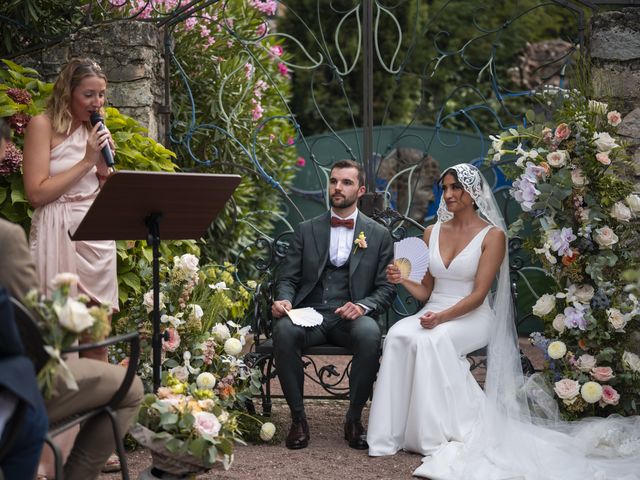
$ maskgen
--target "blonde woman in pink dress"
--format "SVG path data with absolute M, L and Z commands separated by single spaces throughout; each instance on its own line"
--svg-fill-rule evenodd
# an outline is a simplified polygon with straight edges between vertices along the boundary
M 88 59 L 73 59 L 59 73 L 45 113 L 32 118 L 25 135 L 23 168 L 25 191 L 29 202 L 34 208 L 30 236 L 30 248 L 35 261 L 40 290 L 47 295 L 52 289 L 51 282 L 56 275 L 63 272 L 75 273 L 79 277 L 78 292 L 86 295 L 96 302 L 110 302 L 114 311 L 118 311 L 118 298 L 115 241 L 72 241 L 69 236 L 77 228 L 111 171 L 102 158 L 101 149 L 106 146 L 115 149 L 109 131 L 90 124 L 91 112 L 103 112 L 107 81 L 105 75 L 96 63 Z M 107 361 L 106 348 L 83 352 L 85 357 Z

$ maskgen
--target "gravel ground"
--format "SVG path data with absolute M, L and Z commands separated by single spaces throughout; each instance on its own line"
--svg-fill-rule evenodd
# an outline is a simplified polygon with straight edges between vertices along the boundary
M 305 401 L 307 415 L 310 424 L 311 440 L 308 448 L 300 450 L 289 450 L 284 445 L 284 438 L 288 430 L 290 417 L 287 406 L 282 399 L 274 399 L 272 419 L 278 430 L 274 444 L 261 444 L 236 447 L 234 464 L 228 471 L 215 469 L 197 478 L 202 479 L 226 479 L 243 480 L 247 479 L 276 480 L 294 479 L 305 480 L 360 480 L 383 479 L 409 479 L 414 469 L 420 465 L 421 456 L 402 452 L 388 457 L 368 457 L 367 452 L 350 449 L 343 438 L 342 426 L 348 403 L 342 400 L 309 399 Z M 139 449 L 128 454 L 128 463 L 132 480 L 137 479 L 139 474 L 151 464 L 151 455 L 144 449 Z M 522 347 L 538 369 L 541 365 L 542 359 L 539 351 L 531 347 L 526 340 L 521 340 Z M 318 395 L 323 393 L 319 388 L 307 380 L 305 394 Z M 331 357 L 331 361 L 341 370 L 349 358 Z M 101 474 L 99 480 L 116 480 L 120 478 L 120 474 Z M 274 395 L 280 394 L 276 379 L 274 380 Z M 364 409 L 365 426 L 368 409 Z M 477 375 L 480 381 L 483 374 L 480 370 Z M 320 357 L 319 362 L 327 360 Z

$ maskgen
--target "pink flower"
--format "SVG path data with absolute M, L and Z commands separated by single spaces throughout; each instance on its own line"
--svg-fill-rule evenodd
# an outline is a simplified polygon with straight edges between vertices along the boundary
M 579 393 L 580 389 L 580 385 L 577 381 L 565 378 L 555 383 L 554 390 L 558 397 L 564 400 L 571 400 L 575 398 Z
M 190 17 L 186 19 L 184 23 L 184 27 L 186 31 L 189 31 L 193 29 L 197 23 L 197 19 L 194 17 Z
M 174 395 L 173 394 L 170 388 L 166 387 L 159 387 L 156 393 L 156 394 L 159 399 L 163 399 L 170 398 Z
M 244 67 L 245 73 L 246 78 L 249 79 L 251 78 L 254 71 L 254 66 L 250 63 L 246 63 Z
M 305 157 L 299 156 L 296 161 L 296 166 L 300 167 L 304 167 L 306 163 Z
M 260 37 L 261 37 L 267 33 L 267 24 L 265 23 L 261 23 L 256 29 L 256 35 Z
M 283 55 L 283 48 L 279 45 L 275 45 L 270 48 L 270 52 L 272 56 L 279 57 Z
M 162 340 L 162 347 L 164 351 L 174 352 L 180 345 L 180 337 L 178 332 L 175 328 L 171 327 L 166 330 L 168 332 L 169 340 Z
M 611 160 L 609 156 L 608 152 L 600 152 L 596 154 L 596 159 L 603 165 L 607 166 L 611 164 Z
M 263 115 L 264 110 L 260 103 L 256 103 L 252 111 L 252 117 L 253 121 L 256 121 L 260 119 Z
M 566 123 L 561 123 L 556 127 L 555 132 L 555 136 L 556 140 L 561 141 L 566 139 L 570 136 L 571 132 L 571 131 L 569 127 Z
M 595 367 L 590 372 L 593 379 L 600 382 L 604 382 L 608 381 L 615 376 L 612 371 L 611 367 Z
M 609 124 L 613 126 L 617 126 L 621 123 L 622 119 L 621 118 L 621 114 L 617 111 L 612 111 L 607 113 L 607 119 Z
M 289 77 L 289 70 L 287 66 L 283 63 L 282 62 L 278 64 L 278 69 L 280 74 L 286 77 Z
M 545 144 L 549 144 L 552 142 L 553 138 L 553 131 L 549 128 L 548 127 L 544 127 L 541 133 L 542 133 L 542 137 L 543 141 Z
M 251 0 L 250 5 L 257 10 L 267 15 L 274 15 L 277 9 L 277 0 Z
M 600 401 L 600 406 L 602 407 L 606 405 L 617 405 L 620 398 L 619 393 L 612 387 L 608 385 L 604 385 L 603 388 L 602 397 Z
M 31 102 L 32 98 L 31 94 L 27 90 L 18 88 L 10 88 L 6 90 L 7 97 L 8 95 L 14 102 L 27 105 Z
M 287 140 L 287 144 L 289 145 L 293 145 L 295 142 L 295 141 L 293 137 L 289 137 Z
M 196 412 L 192 415 L 194 415 L 195 419 L 194 427 L 200 434 L 209 436 L 214 437 L 220 432 L 221 425 L 218 419 L 214 414 L 207 412 Z

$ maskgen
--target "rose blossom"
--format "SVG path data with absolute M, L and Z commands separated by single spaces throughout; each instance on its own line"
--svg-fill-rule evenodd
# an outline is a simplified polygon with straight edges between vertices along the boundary
M 187 381 L 189 376 L 189 372 L 186 366 L 180 365 L 175 367 L 174 367 L 169 370 L 170 374 L 178 380 L 178 381 L 183 382 Z
M 592 404 L 598 402 L 602 397 L 602 386 L 598 383 L 592 381 L 588 381 L 581 387 L 580 392 L 583 399 L 588 403 Z
M 557 150 L 557 151 L 549 153 L 546 157 L 548 164 L 556 168 L 560 168 L 566 164 L 567 154 L 566 150 Z
M 548 347 L 547 352 L 550 358 L 554 359 L 558 359 L 563 358 L 567 351 L 566 345 L 561 341 L 555 341 L 550 343 Z
M 168 340 L 162 340 L 162 346 L 163 350 L 173 352 L 179 347 L 180 343 L 180 337 L 178 332 L 175 328 L 171 327 L 166 330 L 168 332 L 169 338 Z
M 600 404 L 601 407 L 605 405 L 617 405 L 619 401 L 620 397 L 619 393 L 612 387 L 608 385 L 605 385 L 601 388 L 603 389 Z
M 596 242 L 600 247 L 605 248 L 610 248 L 618 242 L 618 237 L 609 226 L 605 226 L 595 230 L 595 234 L 593 237 Z
M 635 372 L 640 373 L 640 357 L 632 352 L 625 351 L 623 354 L 622 359 L 623 362 L 626 367 Z
M 214 414 L 207 412 L 197 412 L 192 415 L 196 418 L 195 419 L 194 427 L 200 434 L 214 437 L 220 432 L 221 425 L 218 419 Z
M 60 273 L 56 275 L 53 279 L 51 283 L 54 288 L 58 288 L 64 285 L 71 287 L 76 286 L 78 283 L 79 279 L 78 275 L 68 272 Z
M 627 222 L 631 219 L 632 215 L 630 208 L 626 206 L 623 202 L 616 202 L 613 206 L 610 213 L 612 217 L 622 222 Z
M 570 136 L 571 132 L 571 131 L 569 127 L 566 123 L 561 123 L 556 127 L 555 132 L 555 138 L 559 141 L 565 140 L 566 139 Z
M 629 194 L 625 199 L 628 205 L 632 212 L 636 213 L 640 213 L 640 196 L 636 194 Z
M 564 314 L 557 314 L 552 323 L 552 327 L 561 334 L 566 329 L 565 320 L 566 318 Z
M 541 317 L 550 313 L 555 307 L 555 297 L 550 294 L 544 294 L 537 300 L 535 305 L 532 307 L 532 311 L 536 316 Z
M 602 382 L 606 382 L 615 376 L 611 367 L 596 367 L 591 370 L 591 377 L 595 380 Z
M 607 166 L 611 164 L 611 160 L 608 152 L 600 152 L 596 154 L 596 158 L 598 162 L 599 162 L 603 165 Z
M 175 268 L 187 274 L 192 274 L 198 271 L 198 267 L 199 261 L 198 257 L 191 254 L 185 254 L 180 257 L 174 257 L 174 268 Z
M 173 394 L 170 388 L 164 387 L 159 387 L 156 393 L 156 394 L 159 399 L 163 399 L 170 398 Z
M 268 441 L 272 439 L 275 433 L 276 428 L 274 424 L 270 422 L 267 422 L 262 425 L 260 432 L 260 438 L 264 441 Z
M 581 169 L 580 168 L 576 168 L 572 170 L 571 171 L 571 178 L 574 185 L 579 186 L 583 186 L 589 184 L 588 180 L 584 175 Z
M 542 139 L 545 144 L 550 144 L 553 138 L 553 132 L 550 128 L 546 127 L 544 127 L 541 133 L 542 135 Z
M 613 126 L 617 126 L 621 123 L 622 119 L 621 118 L 621 114 L 617 111 L 614 110 L 607 113 L 607 119 L 609 124 Z
M 623 332 L 625 327 L 628 322 L 629 318 L 625 315 L 624 316 L 619 309 L 615 308 L 611 308 L 606 310 L 608 320 L 611 325 L 615 330 L 619 332 Z
M 89 312 L 88 307 L 83 303 L 72 299 L 68 299 L 62 307 L 56 304 L 54 305 L 54 309 L 58 317 L 59 323 L 66 329 L 76 333 L 79 333 L 92 326 L 94 322 L 94 319 Z
M 564 400 L 571 400 L 575 398 L 579 393 L 580 389 L 580 384 L 576 380 L 565 378 L 555 383 L 554 390 L 558 397 Z
M 577 285 L 572 283 L 567 290 L 566 298 L 569 303 L 577 301 L 581 303 L 588 303 L 593 298 L 594 294 L 594 289 L 591 285 L 585 284 Z
M 592 369 L 596 367 L 596 358 L 588 354 L 582 354 L 577 360 L 575 364 L 576 368 L 583 372 L 588 372 L 592 370 Z
M 240 353 L 242 349 L 242 345 L 239 339 L 234 338 L 230 338 L 225 341 L 224 348 L 225 351 L 228 355 L 236 357 Z
M 216 324 L 212 327 L 211 332 L 216 338 L 223 341 L 229 339 L 231 335 L 229 329 L 225 324 L 219 323 L 217 324 Z
M 143 299 L 143 304 L 145 307 L 148 314 L 153 310 L 153 303 L 154 297 L 153 290 L 152 290 L 144 294 Z M 166 307 L 165 303 L 165 296 L 163 292 L 160 292 L 159 299 L 159 308 L 162 309 Z
M 599 132 L 594 134 L 593 139 L 596 147 L 599 152 L 607 152 L 615 148 L 620 146 L 615 143 L 615 139 L 607 132 Z

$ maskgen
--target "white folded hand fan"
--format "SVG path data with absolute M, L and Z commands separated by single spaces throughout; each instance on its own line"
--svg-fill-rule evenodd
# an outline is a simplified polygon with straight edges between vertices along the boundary
M 323 316 L 319 313 L 313 308 L 309 307 L 293 309 L 287 311 L 287 314 L 291 320 L 293 324 L 298 325 L 304 327 L 313 327 L 319 325 L 323 322 Z
M 408 237 L 394 244 L 394 264 L 399 268 L 402 277 L 417 282 L 421 282 L 429 266 L 429 250 L 423 239 L 415 237 Z

